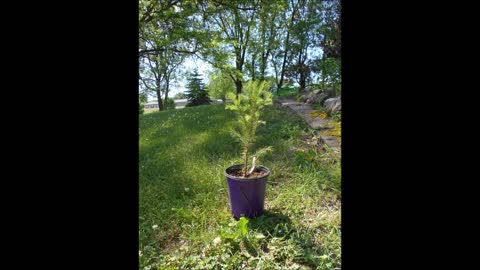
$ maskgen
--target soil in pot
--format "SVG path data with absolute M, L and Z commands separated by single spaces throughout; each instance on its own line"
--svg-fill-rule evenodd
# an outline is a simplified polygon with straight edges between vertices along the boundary
M 256 169 L 247 177 L 243 177 L 243 173 L 242 169 L 238 169 L 230 171 L 229 174 L 229 175 L 240 178 L 248 179 L 257 178 L 267 175 L 267 172 L 258 168 L 254 168 Z

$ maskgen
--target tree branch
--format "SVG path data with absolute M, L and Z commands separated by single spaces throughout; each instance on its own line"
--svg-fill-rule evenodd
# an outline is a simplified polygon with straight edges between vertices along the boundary
M 223 19 L 223 17 L 220 13 L 219 15 L 221 22 L 221 28 L 223 25 L 224 31 L 229 39 L 231 39 L 232 36 L 235 36 L 235 32 L 227 28 L 227 27 Z M 214 16 L 213 18 L 217 21 L 217 25 L 218 23 L 218 22 L 216 18 Z M 229 34 L 229 31 L 233 32 L 232 33 L 232 35 Z
M 144 78 L 140 77 L 140 79 L 143 83 L 146 89 L 151 91 L 155 91 L 155 89 L 147 85 L 145 81 L 144 82 Z
M 157 49 L 148 49 L 140 50 L 139 53 L 141 55 L 147 55 L 145 54 L 151 55 L 155 55 L 159 53 L 163 52 L 166 50 L 163 48 L 159 48 Z M 198 48 L 197 50 L 198 45 L 196 44 L 195 48 L 193 51 L 183 50 L 174 48 L 170 48 L 168 49 L 174 52 L 179 53 L 194 54 L 198 52 Z
M 210 0 L 214 3 L 219 5 L 228 7 L 233 9 L 237 9 L 245 11 L 253 10 L 254 11 L 258 10 L 258 8 L 257 6 L 253 7 L 242 7 L 233 5 L 230 3 L 226 3 L 221 1 L 215 0 Z

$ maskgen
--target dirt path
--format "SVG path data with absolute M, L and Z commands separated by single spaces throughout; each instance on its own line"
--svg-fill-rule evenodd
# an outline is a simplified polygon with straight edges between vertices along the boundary
M 314 111 L 311 105 L 305 103 L 299 102 L 292 98 L 283 98 L 279 100 L 282 107 L 286 107 L 290 109 L 299 115 L 313 128 L 317 130 L 316 134 L 318 134 L 323 142 L 327 145 L 334 148 L 338 148 L 340 147 L 337 140 L 337 137 L 333 136 L 322 135 L 322 133 L 330 129 L 326 126 L 330 118 L 323 119 L 319 117 L 311 117 L 310 112 Z

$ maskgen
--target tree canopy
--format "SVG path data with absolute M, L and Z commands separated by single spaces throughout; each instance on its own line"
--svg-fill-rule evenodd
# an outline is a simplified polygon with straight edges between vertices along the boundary
M 340 17 L 341 7 L 339 0 L 322 1 L 308 0 L 140 0 L 139 33 L 140 92 L 156 96 L 161 110 L 162 101 L 168 98 L 171 82 L 186 78 L 181 69 L 187 59 L 196 59 L 209 63 L 217 74 L 210 74 L 209 91 L 213 96 L 223 98 L 233 85 L 236 96 L 242 92 L 244 82 L 248 80 L 269 80 L 276 83 L 275 89 L 280 89 L 288 80 L 298 84 L 301 91 L 311 84 L 316 84 L 323 88 L 334 88 L 340 91 L 341 33 Z M 218 85 L 224 85 L 226 89 L 221 89 Z

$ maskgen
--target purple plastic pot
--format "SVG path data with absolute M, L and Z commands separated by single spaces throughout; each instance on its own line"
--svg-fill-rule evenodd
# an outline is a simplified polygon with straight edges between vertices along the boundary
M 230 175 L 230 172 L 240 169 L 244 165 L 235 165 L 225 169 L 225 175 L 227 179 L 231 211 L 235 219 L 239 219 L 242 215 L 248 218 L 253 218 L 262 215 L 264 210 L 264 202 L 267 179 L 270 174 L 269 169 L 263 166 L 258 166 L 256 168 L 266 172 L 267 174 L 261 177 L 246 179 L 241 178 Z

